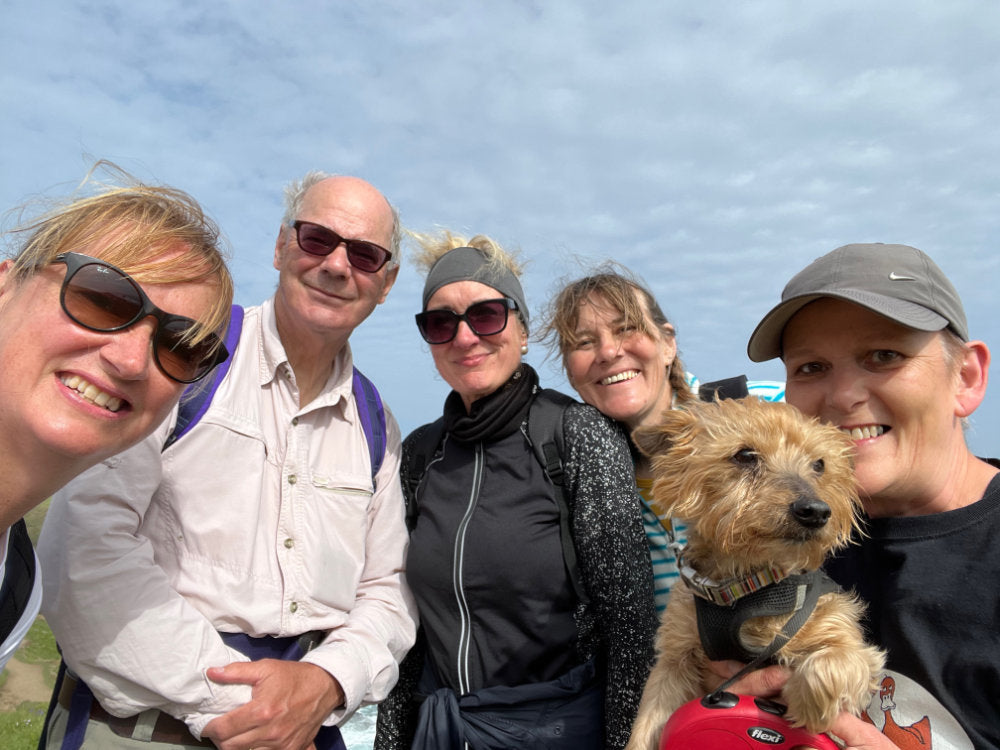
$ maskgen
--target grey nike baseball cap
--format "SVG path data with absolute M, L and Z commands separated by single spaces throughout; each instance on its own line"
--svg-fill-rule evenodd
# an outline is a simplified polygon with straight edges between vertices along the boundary
M 922 251 L 906 245 L 872 243 L 845 245 L 819 258 L 791 279 L 782 292 L 782 301 L 761 320 L 748 341 L 748 355 L 752 361 L 761 362 L 781 356 L 783 330 L 791 318 L 804 306 L 821 297 L 837 298 L 857 304 L 907 327 L 925 331 L 934 331 L 949 328 L 965 342 L 969 339 L 965 312 L 957 291 L 938 266 Z

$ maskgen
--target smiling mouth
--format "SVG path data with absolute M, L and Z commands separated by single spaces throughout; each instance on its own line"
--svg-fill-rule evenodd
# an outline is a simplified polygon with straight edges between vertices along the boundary
M 841 432 L 845 433 L 853 440 L 857 440 L 868 439 L 878 437 L 885 433 L 887 428 L 883 425 L 876 425 L 866 425 L 849 428 L 839 428 Z
M 101 390 L 96 386 L 77 375 L 64 375 L 59 378 L 63 384 L 79 393 L 84 399 L 111 412 L 117 412 L 121 407 L 124 401 Z
M 630 380 L 639 376 L 639 371 L 633 370 L 628 370 L 623 372 L 603 378 L 599 381 L 600 385 L 609 385 Z
M 459 359 L 456 363 L 463 367 L 476 367 L 485 362 L 488 357 L 488 353 L 482 352 L 481 353 L 467 354 Z

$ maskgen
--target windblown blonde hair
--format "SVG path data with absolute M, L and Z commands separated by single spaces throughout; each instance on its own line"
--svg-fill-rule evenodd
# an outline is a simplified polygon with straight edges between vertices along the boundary
M 190 195 L 176 188 L 141 184 L 110 161 L 98 161 L 74 195 L 9 231 L 9 239 L 15 247 L 11 274 L 16 283 L 22 283 L 53 262 L 57 255 L 65 252 L 98 253 L 100 258 L 128 273 L 142 284 L 196 283 L 218 287 L 211 305 L 192 332 L 192 342 L 198 342 L 210 333 L 223 331 L 228 320 L 234 292 L 233 282 L 225 261 L 219 227 Z M 123 185 L 105 185 L 94 178 L 98 171 L 110 172 Z
M 438 234 L 421 233 L 410 231 L 405 232 L 414 246 L 411 258 L 424 274 L 446 253 L 459 247 L 472 247 L 481 251 L 489 264 L 505 268 L 520 278 L 523 272 L 523 266 L 518 260 L 516 251 L 507 251 L 498 242 L 486 235 L 476 235 L 470 238 L 443 228 Z

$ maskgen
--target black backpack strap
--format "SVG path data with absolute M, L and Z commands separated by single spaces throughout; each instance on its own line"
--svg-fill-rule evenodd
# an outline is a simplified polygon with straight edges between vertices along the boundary
M 230 320 L 224 342 L 229 356 L 213 369 L 207 377 L 186 387 L 181 396 L 177 419 L 174 427 L 164 444 L 164 451 L 185 434 L 203 417 L 209 406 L 216 391 L 230 369 L 241 335 L 244 315 L 244 309 L 238 305 L 233 305 L 231 309 Z
M 584 603 L 589 603 L 589 596 L 583 584 L 579 571 L 571 527 L 573 499 L 566 488 L 564 467 L 562 457 L 566 453 L 563 426 L 563 419 L 567 407 L 576 401 L 570 397 L 552 389 L 545 389 L 538 392 L 529 409 L 527 431 L 529 441 L 549 480 L 555 488 L 554 496 L 558 507 L 560 519 L 560 535 L 565 565 L 576 595 Z
M 698 395 L 701 401 L 712 402 L 718 399 L 737 399 L 749 396 L 748 382 L 745 374 L 735 377 L 704 383 L 699 386 Z
M 443 416 L 435 421 L 417 428 L 407 440 L 408 446 L 407 459 L 401 463 L 401 479 L 406 505 L 406 522 L 408 530 L 412 531 L 415 526 L 419 512 L 417 496 L 419 486 L 429 465 L 440 451 L 445 432 Z
M 0 643 L 5 641 L 20 620 L 26 609 L 33 590 L 36 573 L 35 556 L 24 520 L 22 518 L 10 527 L 7 548 L 4 577 L 0 589 Z

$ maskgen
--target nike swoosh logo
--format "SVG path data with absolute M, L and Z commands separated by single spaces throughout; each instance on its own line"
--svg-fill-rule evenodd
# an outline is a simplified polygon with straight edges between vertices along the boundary
M 888 276 L 889 280 L 901 280 L 916 281 L 917 279 L 913 277 L 904 275 L 897 274 L 896 272 L 890 272 Z

